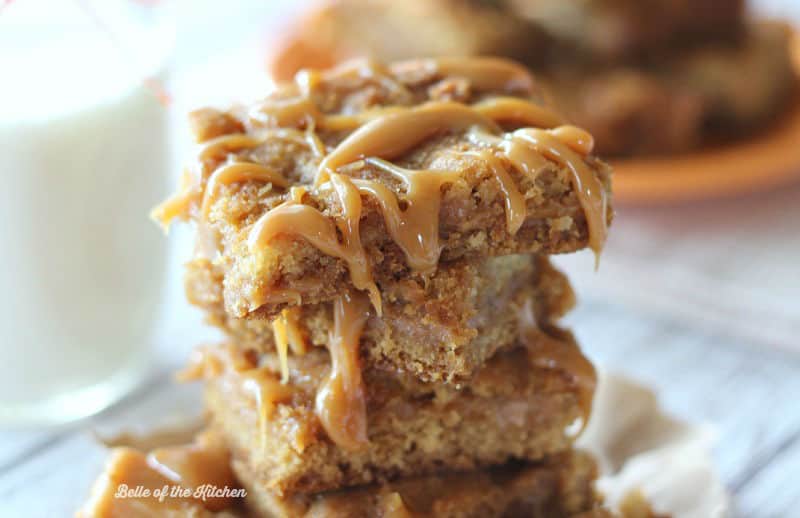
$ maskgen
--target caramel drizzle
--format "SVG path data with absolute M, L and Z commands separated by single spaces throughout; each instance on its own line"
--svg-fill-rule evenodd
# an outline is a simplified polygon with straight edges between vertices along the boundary
M 605 240 L 607 202 L 605 188 L 582 159 L 591 151 L 593 143 L 590 134 L 570 126 L 555 127 L 562 119 L 545 108 L 516 97 L 495 97 L 470 106 L 449 102 L 431 103 L 413 108 L 393 107 L 373 110 L 354 115 L 323 115 L 312 99 L 313 91 L 322 79 L 330 77 L 372 77 L 398 84 L 383 69 L 367 63 L 346 65 L 326 73 L 307 71 L 297 74 L 296 85 L 301 97 L 265 104 L 261 111 L 261 120 L 270 124 L 306 126 L 305 134 L 289 129 L 278 130 L 283 136 L 304 142 L 318 156 L 324 156 L 325 147 L 316 135 L 314 127 L 341 129 L 358 128 L 321 161 L 315 181 L 317 187 L 330 182 L 343 209 L 333 225 L 319 210 L 292 199 L 264 214 L 251 231 L 249 242 L 252 249 L 258 249 L 280 234 L 294 234 L 304 238 L 324 253 L 345 260 L 356 288 L 368 290 L 375 309 L 380 313 L 380 296 L 373 280 L 358 230 L 361 208 L 360 194 L 372 195 L 380 205 L 388 231 L 403 250 L 411 267 L 423 271 L 433 271 L 440 252 L 438 237 L 438 217 L 441 185 L 453 181 L 454 173 L 445 171 L 414 171 L 402 168 L 385 161 L 401 155 L 435 134 L 465 132 L 477 144 L 496 146 L 519 172 L 531 176 L 551 160 L 570 169 L 572 182 L 587 220 L 590 247 L 598 257 Z M 424 61 L 433 73 L 466 77 L 480 89 L 534 89 L 536 84 L 524 68 L 504 60 L 451 58 Z M 220 185 L 240 181 L 254 180 L 270 182 L 284 188 L 289 181 L 263 166 L 236 163 L 223 166 L 212 174 L 202 200 L 201 214 L 207 217 Z M 512 235 L 519 230 L 526 217 L 524 198 L 499 159 L 491 153 L 482 151 L 477 154 L 486 161 L 500 185 L 505 197 L 507 229 Z M 353 179 L 334 174 L 341 167 L 360 160 L 399 178 L 405 184 L 407 209 L 402 211 L 396 196 L 386 187 L 373 181 Z M 256 147 L 265 139 L 245 134 L 230 134 L 208 141 L 198 154 L 201 161 L 216 157 L 221 153 Z M 154 211 L 154 216 L 167 225 L 172 218 L 186 211 L 199 190 L 199 185 L 188 185 L 181 192 Z M 503 135 L 496 122 L 511 121 L 537 127 L 522 129 Z M 396 64 L 392 69 L 396 73 L 420 62 Z M 281 300 L 297 300 L 294 291 L 291 298 L 277 296 Z M 345 242 L 339 243 L 338 229 Z
M 570 170 L 573 187 L 586 217 L 589 236 L 589 245 L 595 254 L 595 260 L 598 261 L 607 236 L 607 196 L 604 186 L 584 161 L 584 155 L 591 151 L 594 142 L 590 134 L 573 126 L 563 126 L 550 130 L 531 128 L 523 128 L 513 132 L 511 139 L 518 139 L 532 146 L 536 151 Z
M 252 396 L 256 405 L 258 416 L 259 435 L 262 449 L 266 448 L 267 425 L 269 420 L 273 415 L 278 404 L 290 401 L 293 395 L 293 391 L 289 385 L 283 383 L 270 372 L 260 368 L 241 372 L 241 388 Z
M 355 131 L 330 153 L 321 163 L 317 175 L 317 184 L 326 180 L 330 174 L 346 164 L 370 157 L 390 159 L 403 154 L 433 135 L 450 132 L 463 132 L 477 127 L 491 137 L 484 143 L 491 144 L 501 140 L 494 135 L 501 133 L 495 122 L 475 109 L 461 104 L 445 102 L 432 103 L 374 120 Z M 584 155 L 589 153 L 593 145 L 592 137 L 583 130 L 570 126 L 563 126 L 553 129 L 525 128 L 503 136 L 511 143 L 500 145 L 520 170 L 530 173 L 544 164 L 542 156 L 570 169 L 573 186 L 586 216 L 590 237 L 590 246 L 597 256 L 602 249 L 607 231 L 606 224 L 607 196 L 603 185 L 584 161 Z M 517 111 L 512 104 L 502 105 L 487 110 L 496 114 Z M 521 150 L 522 143 L 532 148 L 539 156 Z M 538 126 L 545 126 L 552 120 L 546 120 Z M 537 113 L 526 113 L 532 117 Z
M 286 384 L 289 379 L 288 354 L 289 342 L 286 319 L 282 313 L 272 323 L 274 339 L 275 339 L 276 349 L 279 357 L 281 372 L 281 383 Z
M 294 354 L 305 354 L 308 347 L 304 337 L 300 328 L 299 319 L 299 309 L 297 306 L 284 309 L 278 317 L 272 323 L 276 346 L 277 354 L 278 352 L 281 368 L 281 383 L 286 384 L 289 378 L 288 361 L 288 353 L 290 346 Z
M 334 328 L 329 338 L 329 348 L 332 364 L 330 373 L 327 379 L 318 390 L 315 407 L 318 418 L 330 439 L 342 448 L 350 450 L 360 450 L 368 445 L 366 407 L 366 398 L 359 361 L 359 343 L 362 330 L 369 316 L 370 305 L 366 297 L 354 292 L 346 292 L 334 302 Z
M 203 346 L 195 348 L 191 354 L 187 366 L 176 374 L 176 379 L 180 382 L 185 382 L 212 379 L 221 375 L 226 372 L 240 372 L 256 368 L 256 362 L 242 350 L 231 345 L 224 346 Z
M 495 176 L 505 197 L 506 222 L 508 231 L 511 235 L 515 235 L 524 222 L 527 215 L 527 211 L 526 202 L 524 197 L 517 187 L 514 181 L 498 157 L 488 151 L 481 151 L 477 152 L 468 152 L 463 154 L 473 156 L 487 163 Z
M 448 132 L 467 131 L 471 138 L 484 145 L 497 145 L 513 165 L 524 174 L 531 175 L 552 160 L 570 169 L 574 188 L 587 218 L 591 247 L 598 256 L 606 236 L 606 193 L 601 183 L 585 163 L 582 155 L 590 152 L 593 144 L 591 135 L 570 125 L 551 129 L 527 128 L 503 135 L 494 122 L 474 109 L 457 103 L 433 103 L 376 119 L 356 130 L 325 158 L 318 169 L 317 183 L 330 182 L 335 188 L 342 210 L 335 227 L 329 219 L 315 208 L 288 202 L 266 213 L 255 225 L 250 236 L 250 249 L 257 250 L 278 234 L 291 233 L 303 237 L 323 252 L 347 262 L 355 286 L 359 289 L 368 289 L 376 309 L 380 312 L 380 297 L 374 284 L 358 230 L 361 211 L 360 193 L 374 197 L 380 205 L 388 231 L 404 252 L 410 267 L 427 273 L 435 269 L 441 249 L 438 238 L 438 216 L 442 185 L 457 180 L 458 174 L 445 171 L 417 171 L 405 169 L 380 159 L 399 156 L 433 135 Z M 507 227 L 510 233 L 517 233 L 527 214 L 524 198 L 499 160 L 487 151 L 475 155 L 485 159 L 505 194 Z M 361 160 L 398 178 L 405 184 L 407 208 L 401 211 L 396 195 L 385 186 L 374 181 L 349 178 L 335 173 L 340 167 Z M 336 229 L 337 225 L 344 239 L 340 244 Z
M 203 161 L 215 158 L 224 153 L 234 152 L 243 149 L 253 148 L 263 143 L 263 139 L 257 137 L 252 135 L 242 134 L 230 134 L 217 137 L 208 141 L 201 146 L 198 155 L 198 160 Z
M 295 86 L 303 97 L 311 97 L 317 86 L 322 82 L 341 81 L 347 79 L 355 80 L 372 79 L 388 90 L 400 91 L 410 97 L 410 93 L 404 85 L 392 77 L 390 69 L 378 62 L 370 59 L 361 58 L 347 61 L 327 70 L 302 69 L 295 75 L 294 82 Z
M 114 448 L 103 473 L 94 484 L 90 498 L 77 513 L 78 517 L 86 518 L 100 516 L 208 516 L 233 507 L 236 503 L 233 498 L 198 494 L 194 491 L 204 485 L 241 490 L 231 468 L 229 454 L 216 438 L 205 432 L 198 435 L 192 443 L 155 449 L 146 455 L 130 446 L 119 446 Z M 135 496 L 131 498 L 119 498 L 117 492 L 120 485 L 144 488 L 150 491 L 148 496 Z M 186 489 L 190 489 L 188 496 L 184 495 L 165 494 L 163 498 L 153 497 L 153 492 L 169 486 L 175 483 Z
M 321 120 L 324 116 L 312 99 L 307 96 L 300 96 L 286 99 L 274 100 L 265 101 L 258 109 L 251 112 L 250 117 L 265 125 L 279 127 L 296 127 L 305 125 L 310 120 Z
M 258 136 L 238 133 L 223 135 L 210 140 L 202 145 L 198 153 L 198 160 L 203 161 L 217 158 L 221 155 L 246 149 L 251 149 L 259 146 L 271 139 L 285 139 L 307 147 L 318 157 L 322 157 L 327 153 L 324 145 L 316 134 L 314 125 L 310 123 L 304 132 L 293 128 L 278 128 L 261 131 Z
M 212 174 L 204 192 L 202 188 L 202 178 L 196 178 L 188 171 L 184 172 L 178 192 L 154 208 L 150 214 L 151 218 L 160 223 L 166 232 L 175 217 L 186 217 L 192 203 L 202 195 L 201 213 L 206 220 L 219 186 L 241 181 L 252 180 L 267 181 L 281 187 L 286 187 L 289 181 L 277 172 L 271 172 L 263 165 L 252 163 L 233 163 L 221 167 Z M 258 147 L 271 137 L 283 138 L 307 145 L 316 156 L 324 156 L 326 150 L 310 127 L 304 134 L 296 130 L 282 129 L 270 132 L 261 137 L 239 133 L 224 135 L 209 140 L 199 147 L 198 160 L 201 164 L 205 161 L 217 159 L 222 155 L 241 150 Z
M 291 307 L 283 310 L 282 315 L 285 320 L 288 340 L 292 352 L 297 355 L 303 355 L 307 353 L 309 348 L 309 344 L 303 332 L 300 322 L 300 307 Z
M 219 186 L 228 184 L 253 180 L 266 183 L 270 183 L 279 187 L 284 188 L 289 187 L 289 182 L 284 176 L 270 168 L 256 163 L 234 162 L 218 168 L 214 172 L 208 179 L 204 193 L 201 206 L 201 214 L 204 219 L 208 219 L 211 205 L 212 205 L 218 192 Z
M 386 186 L 376 181 L 364 180 L 352 180 L 360 192 L 371 196 L 379 203 L 387 229 L 393 239 L 404 252 L 407 262 L 412 269 L 424 272 L 432 272 L 436 268 L 442 248 L 439 244 L 439 211 L 442 185 L 455 182 L 460 177 L 458 172 L 426 170 L 412 170 L 403 168 L 377 158 L 368 158 L 366 163 L 392 175 L 403 182 L 406 189 L 406 208 L 401 210 L 397 195 Z
M 193 490 L 204 485 L 210 485 L 219 488 L 234 488 L 239 486 L 230 465 L 229 453 L 220 445 L 212 443 L 201 434 L 192 444 L 164 447 L 153 450 L 147 456 L 147 463 L 149 467 L 174 483 Z M 230 498 L 204 498 L 202 502 L 206 508 L 212 511 L 220 511 L 230 506 L 235 502 Z
M 374 306 L 380 315 L 381 309 L 380 294 L 372 278 L 365 250 L 361 244 L 359 228 L 361 209 L 361 200 L 357 190 L 349 178 L 340 175 L 336 175 L 330 179 L 342 208 L 342 215 L 335 218 L 336 224 L 318 210 L 301 202 L 301 197 L 294 196 L 282 204 L 269 211 L 256 222 L 249 235 L 248 244 L 251 250 L 259 250 L 277 236 L 287 234 L 300 236 L 327 255 L 341 259 L 347 263 L 353 284 L 358 289 L 367 291 Z M 340 242 L 337 230 L 343 235 L 343 242 Z
M 543 106 L 520 98 L 510 97 L 493 97 L 476 103 L 471 106 L 479 113 L 499 123 L 506 122 L 512 122 L 521 125 L 545 128 L 553 128 L 564 123 L 564 119 L 554 112 Z
M 258 425 L 263 447 L 267 429 L 267 422 L 272 416 L 278 404 L 290 401 L 293 395 L 292 387 L 283 383 L 270 372 L 258 366 L 257 359 L 246 351 L 236 346 L 228 344 L 227 345 L 197 348 L 193 352 L 188 366 L 176 375 L 179 381 L 191 381 L 213 379 L 231 372 L 237 376 L 243 392 L 248 394 L 254 399 L 257 411 Z
M 152 209 L 149 217 L 161 226 L 165 233 L 168 232 L 171 222 L 176 218 L 186 218 L 189 213 L 191 204 L 196 195 L 198 183 L 187 169 L 182 175 L 179 188 L 177 192 Z
M 574 126 L 566 125 L 551 129 L 523 128 L 499 137 L 485 131 L 481 128 L 473 128 L 468 134 L 468 138 L 478 144 L 498 145 L 515 168 L 529 176 L 546 165 L 548 159 L 570 169 L 573 187 L 586 217 L 589 234 L 589 245 L 598 261 L 607 236 L 607 196 L 604 186 L 584 161 L 584 157 L 592 151 L 594 144 L 593 138 L 588 132 Z
M 511 61 L 499 58 L 485 57 L 441 57 L 437 58 L 404 61 L 392 65 L 391 69 L 395 74 L 402 75 L 419 68 L 426 70 L 428 74 L 443 77 L 459 77 L 467 79 L 472 87 L 481 90 L 495 91 L 499 90 L 532 92 L 537 88 L 534 79 L 526 68 Z
M 255 304 L 249 308 L 252 311 L 256 310 L 261 305 L 266 303 L 273 304 L 283 304 L 300 305 L 302 302 L 302 295 L 300 291 L 293 289 L 272 289 L 269 293 L 265 294 L 260 304 Z
M 474 126 L 489 128 L 499 132 L 497 125 L 491 120 L 469 107 L 455 102 L 428 103 L 427 104 L 392 114 L 373 120 L 352 133 L 333 150 L 321 163 L 317 173 L 316 185 L 328 180 L 330 174 L 346 164 L 370 157 L 389 159 L 395 158 L 435 134 L 464 131 Z
M 259 107 L 250 113 L 251 119 L 270 126 L 292 127 L 316 125 L 321 128 L 331 131 L 351 130 L 374 117 L 379 116 L 397 109 L 396 107 L 383 108 L 351 115 L 325 115 L 314 102 L 313 95 L 318 84 L 324 81 L 335 81 L 349 78 L 356 79 L 372 79 L 388 90 L 398 91 L 411 101 L 412 95 L 404 85 L 392 77 L 386 68 L 370 60 L 353 60 L 323 72 L 307 69 L 301 70 L 296 74 L 294 84 L 300 95 L 285 99 L 264 101 Z
M 591 362 L 585 357 L 571 338 L 565 339 L 557 339 L 541 329 L 536 321 L 532 303 L 529 299 L 519 312 L 519 322 L 520 338 L 527 347 L 529 356 L 537 367 L 548 369 L 558 368 L 570 376 L 578 392 L 578 402 L 581 412 L 581 431 L 587 426 L 591 412 L 597 378 L 595 369 Z M 559 331 L 557 327 L 553 331 Z
M 331 369 L 326 380 L 319 386 L 315 400 L 315 412 L 329 438 L 340 447 L 351 450 L 360 449 L 367 445 L 366 395 L 360 368 L 359 351 L 361 333 L 370 315 L 370 300 L 360 292 L 347 291 L 334 302 L 334 325 L 329 337 L 328 346 L 331 358 Z M 243 392 L 250 394 L 254 399 L 257 411 L 259 432 L 264 447 L 267 431 L 267 424 L 279 404 L 291 401 L 294 394 L 293 385 L 286 384 L 289 374 L 284 352 L 281 359 L 282 381 L 266 368 L 259 366 L 255 358 L 234 345 L 197 348 L 193 354 L 190 364 L 182 373 L 182 380 L 210 379 L 229 373 L 234 375 Z M 284 311 L 278 321 L 285 319 L 278 327 L 285 325 L 286 339 L 296 353 L 306 346 L 298 325 L 298 307 Z
M 316 157 L 321 159 L 327 152 L 326 146 L 324 144 L 318 136 L 316 132 L 316 123 L 312 121 L 308 125 L 304 133 L 305 141 Z

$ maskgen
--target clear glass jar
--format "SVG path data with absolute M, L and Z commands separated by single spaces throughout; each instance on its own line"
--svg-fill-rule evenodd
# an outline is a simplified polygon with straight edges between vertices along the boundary
M 148 210 L 164 192 L 168 177 L 167 113 L 146 79 L 161 76 L 173 41 L 173 32 L 149 2 L 109 1 L 61 2 L 26 0 L 6 4 L 0 15 L 0 161 L 0 240 L 3 252 L 0 256 L 0 426 L 56 424 L 94 414 L 122 397 L 143 380 L 152 367 L 151 331 L 158 315 L 166 246 L 157 228 L 147 218 Z

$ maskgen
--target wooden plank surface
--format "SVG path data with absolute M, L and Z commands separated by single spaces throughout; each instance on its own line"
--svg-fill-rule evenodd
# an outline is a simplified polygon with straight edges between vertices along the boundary
M 596 301 L 582 306 L 568 318 L 587 353 L 600 365 L 610 370 L 626 374 L 655 388 L 667 412 L 696 423 L 710 423 L 718 435 L 714 457 L 722 479 L 733 494 L 738 515 L 750 517 L 800 517 L 800 403 L 796 400 L 800 390 L 800 357 L 791 353 L 772 350 L 724 337 L 703 334 L 675 323 L 643 319 L 618 307 Z

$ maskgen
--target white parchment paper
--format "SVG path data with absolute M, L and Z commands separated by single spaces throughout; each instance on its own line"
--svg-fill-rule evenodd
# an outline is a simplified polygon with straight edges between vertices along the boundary
M 653 391 L 629 379 L 601 371 L 591 419 L 577 446 L 592 452 L 597 458 L 603 476 L 598 481 L 598 488 L 605 494 L 608 505 L 614 510 L 631 491 L 640 491 L 649 502 L 654 511 L 670 515 L 674 518 L 717 518 L 729 515 L 730 499 L 714 467 L 710 453 L 714 434 L 708 426 L 683 422 L 664 414 Z

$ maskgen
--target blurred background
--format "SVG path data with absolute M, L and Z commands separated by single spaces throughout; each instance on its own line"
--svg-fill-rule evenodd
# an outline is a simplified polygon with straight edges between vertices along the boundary
M 181 264 L 191 255 L 193 230 L 176 224 L 167 240 L 147 217 L 149 209 L 172 191 L 192 146 L 185 115 L 192 108 L 260 97 L 271 88 L 270 69 L 284 75 L 305 61 L 339 59 L 364 49 L 358 36 L 336 39 L 337 24 L 348 27 L 348 11 L 330 13 L 323 23 L 309 15 L 317 3 L 286 0 L 116 0 L 110 1 L 6 0 L 0 4 L 0 161 L 5 189 L 0 190 L 0 237 L 5 246 L 0 275 L 3 353 L 11 359 L 0 368 L 0 425 L 12 426 L 62 422 L 94 413 L 147 380 L 163 380 L 197 345 L 220 337 L 184 299 Z M 695 421 L 710 421 L 722 430 L 720 465 L 727 485 L 735 490 L 760 484 L 766 472 L 752 469 L 758 459 L 794 451 L 778 472 L 800 474 L 800 415 L 791 395 L 800 389 L 800 144 L 796 97 L 786 73 L 792 35 L 776 29 L 752 29 L 753 18 L 778 18 L 800 27 L 800 3 L 795 0 L 754 0 L 721 23 L 714 11 L 706 18 L 717 30 L 694 27 L 690 34 L 664 33 L 650 48 L 635 35 L 606 46 L 622 30 L 615 18 L 590 18 L 586 27 L 600 27 L 598 37 L 573 42 L 574 29 L 558 23 L 566 15 L 552 8 L 557 47 L 537 40 L 543 49 L 564 47 L 563 53 L 542 50 L 530 64 L 555 91 L 581 94 L 556 96 L 563 109 L 593 129 L 618 172 L 617 216 L 597 274 L 589 253 L 557 259 L 572 279 L 582 305 L 568 319 L 588 354 L 607 369 L 629 374 L 657 387 L 670 411 Z M 305 44 L 297 34 L 314 34 L 320 42 L 331 35 L 308 27 L 331 29 L 337 44 L 293 63 L 286 48 Z M 772 491 L 742 500 L 745 511 L 797 500 L 796 489 L 772 485 Z M 408 52 L 415 48 L 395 30 L 388 44 L 366 36 L 379 56 Z M 614 115 L 631 110 L 623 121 L 586 109 L 602 100 Z M 520 9 L 518 17 L 550 27 L 551 21 Z M 650 167 L 655 171 L 647 180 L 633 175 Z M 456 21 L 451 28 L 457 36 L 468 23 Z M 620 143 L 603 133 L 632 136 Z M 471 31 L 463 44 L 482 40 Z M 436 44 L 419 37 L 414 45 Z

